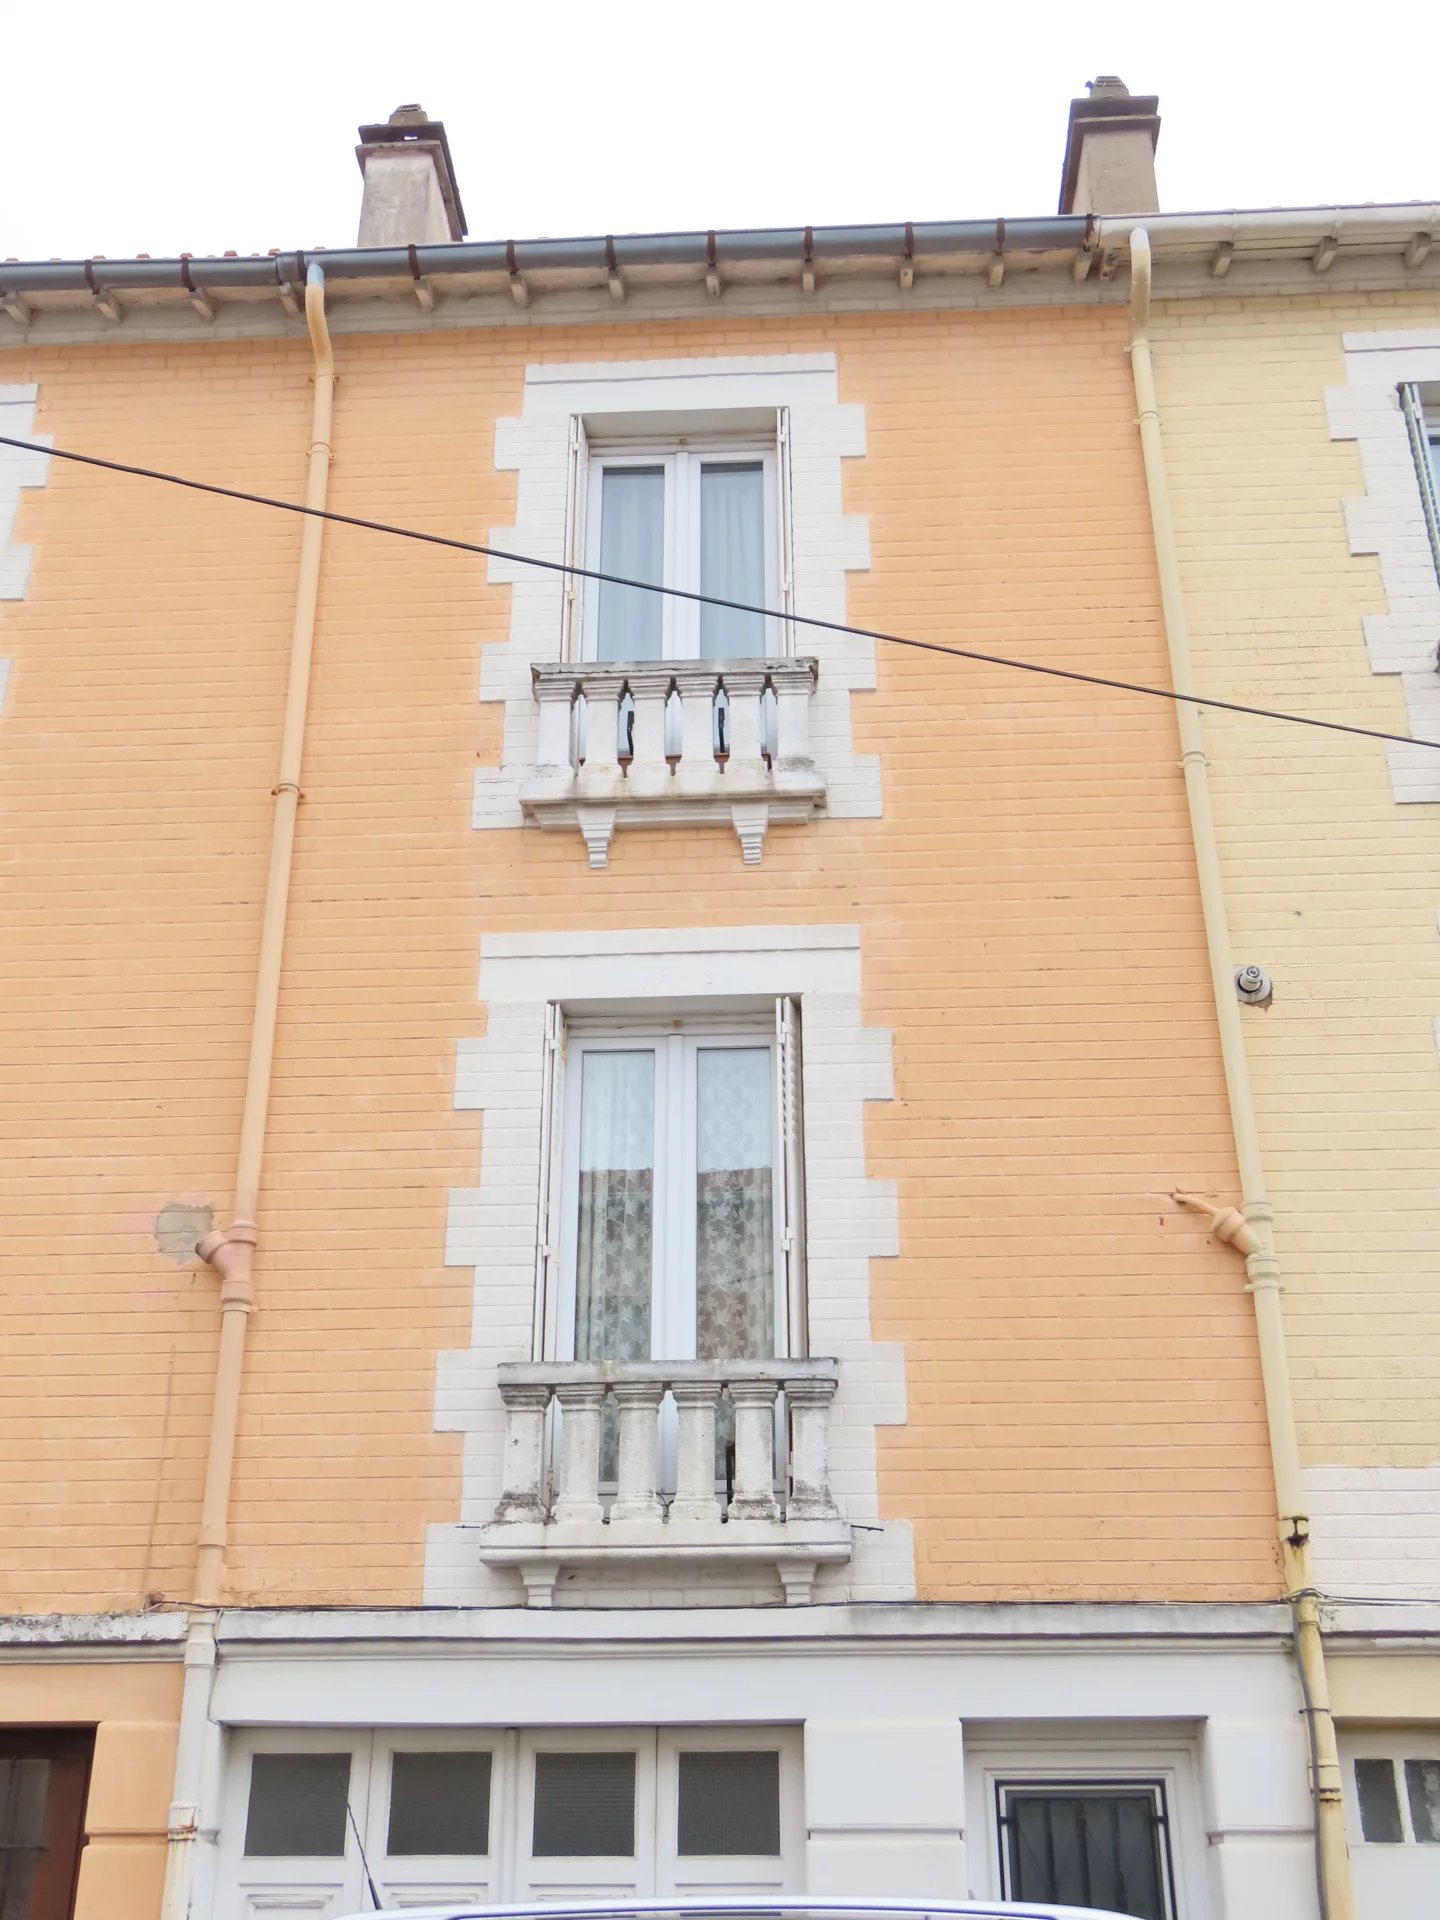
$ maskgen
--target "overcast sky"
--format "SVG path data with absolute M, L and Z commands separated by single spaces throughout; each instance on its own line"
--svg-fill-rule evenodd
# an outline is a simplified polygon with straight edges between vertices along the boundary
M 1160 96 L 1159 192 L 1166 210 L 1440 199 L 1435 0 L 1368 0 L 1359 8 L 1258 0 L 1190 5 L 1025 0 L 971 7 L 937 0 L 714 0 L 703 6 L 680 0 L 249 0 L 214 8 L 199 0 L 55 1 L 10 7 L 0 46 L 0 105 L 7 157 L 0 194 L 0 257 L 154 256 L 353 244 L 359 208 L 355 126 L 414 100 L 446 124 L 473 238 L 1031 215 L 1055 211 L 1068 100 L 1101 71 Z

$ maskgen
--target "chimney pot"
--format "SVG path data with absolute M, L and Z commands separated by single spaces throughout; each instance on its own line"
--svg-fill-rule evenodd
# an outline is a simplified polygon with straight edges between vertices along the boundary
M 441 245 L 462 240 L 467 229 L 443 122 L 431 121 L 420 104 L 412 103 L 399 105 L 384 123 L 361 125 L 356 153 L 364 181 L 358 243 L 362 247 L 402 247 L 412 245 Z
M 1132 96 L 1119 76 L 1102 75 L 1087 83 L 1087 95 L 1071 101 L 1059 206 L 1060 213 L 1115 215 L 1153 213 L 1159 210 L 1154 161 L 1160 125 L 1157 96 Z

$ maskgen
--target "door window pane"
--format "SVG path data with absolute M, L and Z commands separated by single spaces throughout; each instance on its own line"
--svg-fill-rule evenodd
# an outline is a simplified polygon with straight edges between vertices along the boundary
M 775 1343 L 775 1258 L 773 1204 L 773 1089 L 769 1048 L 700 1048 L 697 1053 L 696 1284 L 696 1353 L 705 1360 L 766 1358 L 773 1355 Z
M 634 1857 L 634 1828 L 636 1757 L 634 1752 L 542 1753 L 535 1755 L 535 1787 L 532 1852 L 535 1857 L 567 1858 Z
M 1164 1884 L 1160 1825 L 1155 1794 L 1152 1790 L 1079 1792 L 1026 1789 L 1004 1789 L 1002 1821 L 1006 1844 L 1007 1893 L 1010 1898 L 1103 1908 L 1148 1920 L 1165 1920 Z
M 1440 1761 L 1425 1759 L 1409 1759 L 1404 1762 L 1407 1796 L 1415 1841 L 1422 1843 L 1440 1843 Z
M 648 1049 L 632 1051 L 587 1051 L 582 1055 L 579 1188 L 577 1233 L 575 1358 L 588 1361 L 636 1361 L 650 1358 L 654 1210 L 655 1053 Z
M 779 1755 L 776 1751 L 681 1752 L 678 1758 L 678 1816 L 677 1853 L 682 1856 L 776 1856 L 780 1855 Z
M 390 1855 L 419 1856 L 454 1855 L 481 1856 L 489 1853 L 489 1811 L 492 1756 L 487 1752 L 397 1752 L 392 1756 L 390 1804 L 387 1849 Z
M 765 604 L 765 521 L 763 465 L 704 464 L 700 472 L 700 592 L 755 607 Z M 765 655 L 765 621 L 760 615 L 702 603 L 700 611 L 701 655 L 713 659 L 755 658 Z
M 46 1811 L 51 1769 L 50 1759 L 38 1756 L 0 1757 L 0 1920 L 26 1920 L 30 1913 L 36 1873 L 45 1850 Z
M 626 579 L 664 584 L 665 468 L 604 467 L 601 474 L 600 571 Z M 663 595 L 603 581 L 599 586 L 597 656 L 602 661 L 653 659 L 662 655 Z
M 296 1856 L 341 1857 L 345 1852 L 351 1754 L 345 1753 L 256 1753 L 252 1762 L 245 1854 L 254 1857 Z
M 1361 1816 L 1362 1838 L 1369 1843 L 1396 1844 L 1404 1841 L 1394 1763 L 1389 1759 L 1356 1759 L 1355 1778 Z

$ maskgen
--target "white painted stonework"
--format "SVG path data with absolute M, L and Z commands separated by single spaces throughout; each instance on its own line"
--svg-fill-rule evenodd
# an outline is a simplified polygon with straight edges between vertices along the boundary
M 842 623 L 846 616 L 845 575 L 870 567 L 868 521 L 843 510 L 842 461 L 865 454 L 864 408 L 838 403 L 836 356 L 821 354 L 529 366 L 522 415 L 496 422 L 495 466 L 518 474 L 515 526 L 490 530 L 488 544 L 554 562 L 565 560 L 572 420 L 583 419 L 590 435 L 632 433 L 664 416 L 651 430 L 683 434 L 688 420 L 713 431 L 728 418 L 751 429 L 787 408 L 790 426 L 791 524 L 795 612 Z M 509 638 L 484 649 L 478 697 L 504 705 L 502 764 L 476 771 L 473 818 L 476 828 L 520 827 L 525 821 L 520 792 L 541 762 L 540 720 L 530 668 L 562 658 L 565 582 L 559 573 L 491 559 L 488 579 L 512 587 Z M 878 817 L 881 812 L 879 758 L 854 753 L 850 694 L 875 686 L 875 643 L 854 636 L 797 626 L 796 650 L 819 661 L 819 679 L 809 704 L 809 750 L 822 775 L 826 811 L 838 817 Z
M 504 1412 L 496 1379 L 499 1363 L 535 1360 L 534 1337 L 546 1015 L 550 1002 L 578 1012 L 773 1003 L 775 996 L 795 996 L 801 1008 L 807 1206 L 806 1250 L 809 1350 L 840 1362 L 840 1384 L 829 1413 L 830 1482 L 836 1503 L 854 1531 L 850 1561 L 818 1569 L 814 1599 L 914 1599 L 913 1544 L 909 1524 L 880 1520 L 877 1483 L 877 1427 L 905 1421 L 904 1354 L 898 1344 L 875 1342 L 870 1323 L 870 1262 L 899 1252 L 895 1184 L 866 1176 L 864 1103 L 893 1098 L 890 1033 L 862 1026 L 860 934 L 854 925 L 533 934 L 483 939 L 479 992 L 486 1009 L 485 1037 L 460 1043 L 455 1105 L 483 1112 L 480 1184 L 450 1195 L 446 1259 L 475 1270 L 474 1316 L 470 1348 L 439 1356 L 436 1427 L 464 1434 L 462 1507 L 457 1523 L 431 1527 L 424 1594 L 427 1604 L 518 1606 L 523 1592 L 514 1571 L 481 1565 L 479 1530 L 491 1521 L 501 1491 Z M 780 1604 L 775 1570 L 668 1564 L 662 1568 L 576 1568 L 562 1576 L 554 1605 Z
M 51 462 L 45 453 L 0 445 L 0 600 L 25 598 L 34 550 L 12 539 L 23 488 L 44 486 Z M 47 447 L 53 444 L 53 436 L 35 434 L 35 418 L 39 387 L 33 384 L 0 384 L 0 435 L 37 440 Z
M 404 1900 L 523 1897 L 532 1890 L 525 1758 L 542 1747 L 638 1749 L 642 1779 L 657 1737 L 661 1769 L 667 1745 L 781 1744 L 803 1804 L 770 1879 L 816 1894 L 954 1899 L 992 1897 L 999 1886 L 998 1782 L 1161 1781 L 1165 1790 L 1178 1920 L 1313 1920 L 1315 1906 L 1303 1727 L 1283 1608 L 1269 1607 L 1015 1607 L 839 1608 L 760 1614 L 698 1609 L 677 1613 L 226 1614 L 211 1713 L 224 1734 L 228 1764 L 212 1772 L 199 1822 L 203 1839 L 198 1911 L 231 1920 L 260 1911 L 331 1916 L 368 1905 L 356 1846 L 330 1860 L 242 1860 L 247 1756 L 252 1750 L 353 1750 L 358 1800 L 383 1792 L 388 1750 L 484 1747 L 497 1754 L 491 1854 L 485 1859 L 384 1862 Z M 616 1883 L 659 1893 L 671 1885 L 663 1819 L 638 1834 L 634 1860 L 613 1862 Z
M 1355 1467 L 1324 1465 L 1307 1468 L 1303 1475 L 1312 1526 L 1313 1558 L 1317 1583 L 1324 1593 L 1356 1598 L 1427 1599 L 1440 1594 L 1440 1465 L 1421 1468 Z
M 25 597 L 33 555 L 31 547 L 17 543 L 13 537 L 22 488 L 44 486 L 50 465 L 47 454 L 0 445 L 0 600 L 17 600 Z M 41 441 L 46 446 L 53 444 L 53 437 L 34 433 L 38 387 L 33 384 L 0 384 L 0 434 Z M 12 663 L 8 658 L 0 658 L 0 717 L 4 713 Z
M 1326 391 L 1331 438 L 1357 442 L 1365 478 L 1365 495 L 1344 502 L 1351 553 L 1378 556 L 1388 611 L 1365 616 L 1364 630 L 1373 672 L 1400 676 L 1412 734 L 1440 741 L 1440 677 L 1435 668 L 1440 635 L 1440 585 L 1428 540 L 1412 451 L 1397 392 L 1400 384 L 1440 382 L 1440 330 L 1344 334 L 1347 386 Z M 1394 796 L 1400 802 L 1440 801 L 1440 754 L 1423 747 L 1387 746 Z

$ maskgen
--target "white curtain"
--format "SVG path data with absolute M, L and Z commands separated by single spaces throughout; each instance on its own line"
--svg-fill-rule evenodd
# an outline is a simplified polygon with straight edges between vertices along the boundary
M 701 593 L 760 607 L 765 602 L 764 468 L 757 464 L 703 464 L 700 491 Z M 702 603 L 700 611 L 700 652 L 706 659 L 738 659 L 763 657 L 766 651 L 764 618 Z
M 586 1051 L 582 1057 L 578 1221 L 576 1273 L 575 1358 L 589 1361 L 634 1361 L 650 1359 L 654 1215 L 654 1147 L 655 1053 L 650 1051 Z
M 753 1359 L 773 1356 L 775 1339 L 775 1273 L 771 1054 L 768 1048 L 700 1048 L 697 1053 L 696 1280 L 697 1356 L 702 1359 Z
M 663 468 L 604 467 L 602 474 L 599 570 L 628 579 L 664 583 L 665 472 Z M 663 596 L 636 588 L 602 583 L 599 588 L 597 656 L 603 662 L 659 658 L 662 652 Z

